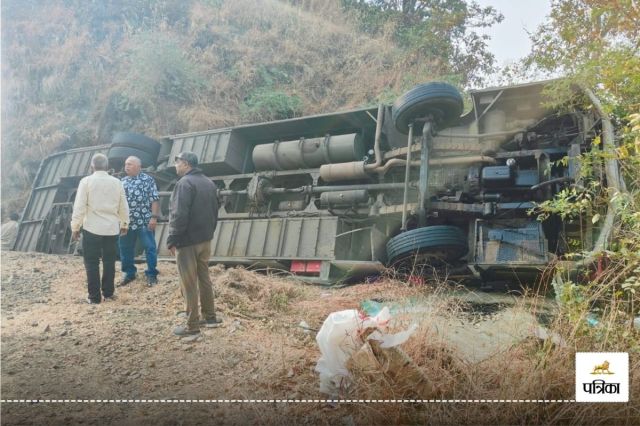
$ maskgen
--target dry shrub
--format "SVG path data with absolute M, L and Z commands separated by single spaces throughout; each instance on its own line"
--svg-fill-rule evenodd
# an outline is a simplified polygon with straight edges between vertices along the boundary
M 438 291 L 440 287 L 427 285 L 413 285 L 390 276 L 382 276 L 380 279 L 370 284 L 358 285 L 345 288 L 339 294 L 344 297 L 357 297 L 363 300 L 368 299 L 377 300 L 381 302 L 390 301 L 398 301 L 407 300 L 411 298 L 420 298 Z
M 451 290 L 444 284 L 432 286 L 415 287 L 390 279 L 386 279 L 380 283 L 380 288 L 393 312 L 393 318 L 387 332 L 391 334 L 407 329 L 413 322 L 418 322 L 418 328 L 401 348 L 382 351 L 373 346 L 373 354 L 361 362 L 354 365 L 353 372 L 356 385 L 350 397 L 369 399 L 419 399 L 452 398 L 459 394 L 458 389 L 466 389 L 470 383 L 465 364 L 446 344 L 431 325 L 434 318 L 452 315 L 455 310 L 450 300 L 437 298 L 438 294 Z M 395 415 L 384 410 L 392 418 L 401 419 L 404 415 L 399 411 Z
M 471 379 L 466 375 L 468 370 L 462 360 L 458 358 L 454 351 L 445 344 L 437 335 L 432 328 L 423 326 L 418 329 L 412 337 L 403 347 L 408 356 L 419 366 L 431 384 L 434 390 L 433 395 L 416 395 L 417 397 L 426 399 L 431 398 L 453 398 L 460 393 L 459 389 L 468 389 Z
M 184 107 L 179 110 L 177 118 L 181 123 L 185 123 L 185 127 L 191 131 L 202 131 L 217 127 L 224 127 L 233 121 L 233 117 L 230 116 L 223 111 L 212 109 L 203 108 L 201 105 Z
M 263 317 L 275 312 L 287 311 L 291 303 L 305 294 L 304 289 L 300 287 L 300 283 L 290 281 L 271 275 L 264 275 L 238 267 L 229 269 L 221 273 L 217 274 L 216 287 L 220 295 L 220 300 L 233 311 L 234 310 L 251 317 Z
M 622 315 L 614 308 L 601 318 L 600 327 L 585 329 L 574 321 L 568 321 L 557 305 L 538 291 L 527 292 L 501 311 L 477 314 L 470 312 L 469 303 L 458 295 L 463 289 L 447 282 L 446 277 L 432 278 L 420 286 L 409 284 L 400 277 L 387 276 L 374 283 L 357 285 L 340 289 L 310 287 L 275 276 L 260 274 L 240 268 L 220 270 L 215 272 L 220 303 L 227 306 L 231 315 L 245 308 L 249 320 L 262 319 L 252 323 L 252 341 L 259 347 L 267 348 L 269 354 L 255 374 L 270 379 L 266 394 L 292 398 L 326 398 L 318 393 L 318 376 L 312 371 L 319 356 L 313 336 L 296 327 L 301 318 L 318 330 L 330 312 L 357 308 L 363 300 L 373 300 L 392 308 L 393 318 L 387 332 L 392 333 L 407 329 L 414 320 L 420 322 L 417 330 L 400 348 L 410 361 L 399 365 L 388 355 L 376 357 L 372 349 L 365 345 L 348 364 L 355 383 L 341 396 L 352 399 L 391 400 L 413 399 L 504 400 L 570 400 L 574 398 L 574 355 L 576 351 L 629 351 L 631 364 L 631 402 L 627 404 L 583 404 L 559 402 L 541 403 L 432 403 L 428 404 L 386 403 L 351 404 L 344 408 L 354 424 L 502 424 L 608 424 L 612 423 L 636 424 L 640 410 L 636 399 L 640 392 L 640 367 L 636 350 L 627 346 L 630 340 L 616 341 L 623 336 L 618 330 Z M 513 343 L 478 362 L 470 361 L 439 332 L 440 323 L 462 321 L 478 326 L 489 316 L 506 318 L 551 316 L 547 329 L 561 340 L 542 340 L 534 336 L 517 335 Z M 313 419 L 318 422 L 336 418 L 319 416 L 316 405 L 301 404 L 291 408 L 290 416 L 296 419 Z M 258 323 L 262 330 L 278 330 L 277 334 L 265 333 L 256 328 Z M 273 329 L 271 321 L 281 324 Z
M 224 106 L 235 111 L 245 97 L 266 83 L 303 99 L 305 114 L 325 112 L 375 103 L 379 95 L 392 92 L 394 97 L 417 81 L 437 78 L 435 69 L 425 64 L 415 65 L 407 70 L 402 51 L 386 39 L 375 39 L 360 33 L 344 14 L 338 2 L 306 2 L 297 6 L 277 1 L 241 0 L 222 4 L 206 23 L 200 21 L 199 28 L 212 32 L 219 41 L 204 49 L 203 54 L 232 59 L 233 77 L 227 72 L 213 82 L 213 87 L 226 86 L 225 92 L 233 92 L 237 103 Z M 273 70 L 276 74 L 273 82 L 262 81 L 261 69 Z M 217 71 L 230 64 L 217 62 Z
M 586 404 L 555 402 L 545 403 L 486 403 L 411 405 L 405 404 L 357 405 L 355 417 L 363 424 L 396 423 L 461 424 L 477 424 L 480 418 L 484 422 L 496 424 L 529 424 L 552 423 L 585 424 L 607 424 L 612 421 L 634 425 L 640 418 L 640 404 L 636 401 L 640 391 L 640 363 L 637 359 L 637 350 L 632 346 L 622 346 L 616 339 L 620 313 L 613 310 L 601 319 L 600 338 L 594 339 L 597 329 L 590 328 L 590 336 L 577 331 L 585 326 L 566 321 L 559 310 L 554 311 L 555 318 L 547 331 L 563 340 L 560 344 L 547 340 L 541 340 L 533 335 L 515 342 L 505 350 L 479 362 L 465 361 L 430 325 L 443 317 L 460 321 L 465 307 L 459 302 L 443 299 L 441 303 L 422 316 L 420 328 L 400 347 L 420 369 L 431 385 L 430 392 L 416 392 L 425 386 L 407 387 L 412 375 L 403 370 L 407 377 L 395 377 L 372 356 L 351 366 L 356 385 L 347 397 L 357 399 L 454 399 L 477 400 L 572 400 L 575 395 L 575 353 L 579 351 L 630 351 L 630 404 Z M 513 309 L 516 316 L 535 317 L 544 312 L 549 302 L 533 293 L 520 298 Z M 406 328 L 411 319 L 404 314 L 397 314 L 394 318 L 395 323 L 390 332 Z M 398 305 L 412 305 L 416 299 L 397 300 Z M 447 290 L 433 288 L 435 292 Z

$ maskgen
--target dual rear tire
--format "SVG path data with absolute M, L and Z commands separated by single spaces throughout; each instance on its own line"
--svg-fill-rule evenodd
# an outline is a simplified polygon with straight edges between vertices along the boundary
M 410 263 L 419 264 L 430 264 L 435 266 L 452 263 L 468 253 L 468 245 L 467 238 L 462 230 L 458 227 L 446 225 L 439 225 L 414 229 L 395 236 L 387 242 L 386 248 L 388 264 L 394 266 Z
M 142 134 L 127 132 L 119 132 L 114 134 L 111 146 L 107 154 L 111 167 L 116 168 L 121 168 L 128 157 L 133 156 L 138 157 L 141 161 L 143 168 L 156 165 L 161 146 L 159 142 Z

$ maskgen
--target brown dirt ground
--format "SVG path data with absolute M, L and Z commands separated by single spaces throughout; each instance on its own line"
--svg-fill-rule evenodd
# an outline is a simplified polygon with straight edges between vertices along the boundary
M 215 285 L 217 310 L 225 322 L 223 328 L 203 330 L 204 339 L 193 344 L 182 343 L 171 334 L 173 327 L 181 323 L 175 312 L 183 309 L 175 263 L 160 262 L 160 284 L 148 289 L 141 280 L 116 290 L 117 300 L 96 305 L 85 304 L 86 288 L 82 259 L 78 257 L 9 252 L 2 255 L 1 334 L 2 399 L 138 399 L 239 400 L 262 399 L 327 399 L 319 390 L 318 375 L 313 370 L 320 355 L 314 335 L 297 326 L 303 319 L 311 328 L 319 329 L 328 313 L 357 307 L 362 300 L 408 300 L 424 296 L 428 289 L 404 286 L 390 280 L 338 289 L 329 289 L 239 269 L 209 268 Z M 465 405 L 367 404 L 310 402 L 286 403 L 157 403 L 2 403 L 2 424 L 151 424 L 158 425 L 191 424 L 301 424 L 478 423 L 478 415 L 501 412 L 492 407 L 476 405 L 467 414 Z M 426 371 L 437 362 L 440 368 L 433 370 L 444 383 L 456 381 L 449 389 L 461 396 L 481 378 L 464 373 L 464 362 L 444 346 L 433 330 L 421 327 L 406 350 Z M 359 382 L 350 398 L 384 398 L 405 397 L 386 380 L 376 388 L 367 387 L 371 382 Z M 562 408 L 550 411 L 528 405 L 521 421 L 535 423 L 561 418 Z M 550 388 L 556 398 L 571 394 L 570 372 Z M 512 398 L 515 394 L 496 386 L 495 398 Z M 460 305 L 450 306 L 447 301 L 436 309 L 461 312 Z M 504 356 L 517 362 L 518 354 L 529 346 L 519 346 L 517 352 Z M 506 419 L 518 418 L 513 403 Z M 398 321 L 396 330 L 407 328 L 409 320 Z M 499 383 L 500 374 L 491 377 Z
M 160 284 L 148 289 L 140 279 L 126 287 L 116 289 L 117 300 L 96 305 L 87 305 L 84 268 L 80 257 L 8 252 L 2 255 L 2 399 L 327 399 L 319 392 L 317 374 L 312 371 L 319 356 L 313 333 L 307 333 L 297 325 L 303 320 L 317 330 L 330 312 L 358 307 L 359 301 L 383 293 L 382 285 L 358 286 L 340 290 L 332 290 L 236 269 L 210 268 L 216 292 L 216 308 L 225 322 L 224 328 L 203 330 L 204 340 L 193 344 L 182 343 L 170 333 L 182 321 L 175 315 L 183 306 L 175 264 L 160 261 Z M 269 422 L 272 417 L 285 416 L 290 421 L 316 423 L 336 423 L 349 412 L 322 404 L 203 404 L 199 403 L 151 404 L 21 404 L 5 403 L 2 407 L 2 424 L 63 423 L 170 424 L 219 422 L 240 424 Z

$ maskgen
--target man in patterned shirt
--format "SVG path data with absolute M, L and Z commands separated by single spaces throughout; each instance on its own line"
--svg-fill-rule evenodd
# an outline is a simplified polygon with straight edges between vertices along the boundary
M 125 162 L 125 176 L 122 181 L 129 207 L 129 228 L 127 234 L 119 238 L 119 245 L 122 270 L 124 277 L 119 285 L 124 286 L 135 280 L 137 269 L 134 263 L 136 242 L 139 238 L 145 250 L 147 266 L 145 273 L 148 286 L 154 286 L 157 282 L 157 250 L 154 233 L 159 215 L 159 196 L 156 184 L 153 178 L 145 173 L 141 172 L 141 159 L 131 155 Z

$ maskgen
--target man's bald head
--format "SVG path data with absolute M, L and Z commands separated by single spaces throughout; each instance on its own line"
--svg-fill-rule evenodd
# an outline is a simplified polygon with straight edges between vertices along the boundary
M 141 160 L 137 157 L 135 156 L 131 156 L 126 159 L 124 170 L 125 168 L 125 173 L 129 176 L 136 176 L 140 173 L 142 166 Z

